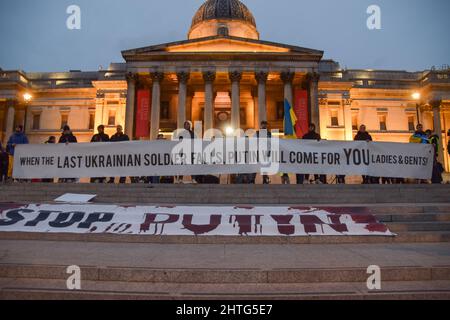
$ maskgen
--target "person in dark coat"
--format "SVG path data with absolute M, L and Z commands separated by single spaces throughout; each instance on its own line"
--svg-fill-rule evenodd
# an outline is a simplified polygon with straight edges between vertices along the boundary
M 14 156 L 16 146 L 22 144 L 28 144 L 29 142 L 27 137 L 23 131 L 23 127 L 22 125 L 18 125 L 15 129 L 15 131 L 10 137 L 7 143 L 7 147 L 6 148 L 8 153 L 12 156 Z
M 98 133 L 93 136 L 91 140 L 91 143 L 110 142 L 110 139 L 108 135 L 104 133 L 104 129 L 105 129 L 104 125 L 99 125 L 97 128 Z M 95 183 L 96 182 L 100 183 L 104 183 L 106 179 L 107 178 L 101 177 L 95 177 L 90 179 L 91 183 Z
M 373 139 L 371 135 L 367 132 L 366 127 L 365 125 L 361 125 L 358 132 L 354 138 L 354 141 L 367 141 L 365 142 L 373 141 Z M 376 180 L 380 180 L 378 178 L 367 176 L 363 176 L 363 184 L 367 184 L 376 183 Z
M 124 134 L 123 129 L 124 128 L 120 125 L 119 124 L 116 128 L 116 133 L 112 136 L 111 137 L 110 142 L 123 142 L 130 141 L 130 139 L 128 135 Z M 126 177 L 120 177 L 119 182 L 120 184 L 124 184 L 126 181 Z M 111 177 L 109 181 L 109 183 L 114 183 L 114 179 L 116 178 Z
M 55 144 L 56 142 L 56 137 L 54 136 L 50 136 L 46 142 L 44 143 L 47 144 Z M 54 179 L 42 179 L 42 182 L 45 183 L 53 183 L 54 181 Z
M 62 144 L 63 143 L 67 145 L 71 143 L 77 143 L 77 139 L 73 134 L 69 126 L 67 125 L 66 124 L 63 128 L 63 131 L 61 136 L 59 139 L 58 143 Z M 73 178 L 68 178 L 70 179 L 61 179 L 61 182 L 74 182 L 77 180 Z
M 9 157 L 8 153 L 6 151 L 3 147 L 0 141 L 0 183 L 3 182 L 7 182 L 8 177 Z
M 366 131 L 366 127 L 365 125 L 361 125 L 358 132 L 354 138 L 354 141 L 365 141 L 370 142 L 368 141 L 373 141 L 373 139 L 371 135 Z
M 435 162 L 433 166 L 432 177 L 431 181 L 433 185 L 434 184 L 442 184 L 443 180 L 442 174 L 445 172 L 443 165 L 440 162 L 436 161 Z
M 104 125 L 99 125 L 97 128 L 98 133 L 93 136 L 91 140 L 91 143 L 108 142 L 110 142 L 110 139 L 108 135 L 104 133 L 105 128 Z
M 193 140 L 196 138 L 195 133 L 192 129 L 192 125 L 191 121 L 185 121 L 183 125 L 184 132 L 178 137 L 179 141 L 183 141 L 185 137 L 187 139 Z M 157 184 L 160 183 L 160 177 L 149 177 L 149 182 Z M 184 175 L 179 175 L 181 176 L 174 177 L 174 182 L 177 181 L 180 183 L 183 183 Z M 197 182 L 197 178 L 201 179 L 201 176 L 195 175 L 197 176 L 191 176 L 192 183 L 193 182 Z M 159 134 L 157 140 L 165 140 L 164 136 L 161 136 Z
M 28 144 L 29 142 L 27 137 L 24 132 L 23 127 L 22 125 L 18 125 L 17 127 L 16 125 L 15 131 L 10 137 L 7 143 L 6 150 L 7 151 L 9 155 L 9 159 L 8 164 L 9 162 L 8 173 L 8 177 L 12 177 L 13 173 L 13 165 L 14 161 L 15 149 L 17 145 Z M 22 180 L 25 181 L 27 180 Z
M 130 140 L 129 136 L 124 133 L 121 125 L 118 125 L 116 128 L 116 133 L 112 136 L 111 137 L 110 142 L 121 142 L 130 141 Z
M 268 122 L 263 120 L 260 124 L 260 128 L 261 129 L 256 132 L 256 138 L 268 139 L 268 140 L 272 139 L 272 135 L 271 131 L 268 130 Z M 263 180 L 263 184 L 270 184 L 270 178 L 267 174 L 262 176 Z M 250 179 L 253 183 L 254 184 L 256 180 L 256 174 L 253 174 Z M 270 143 L 269 141 L 269 146 L 268 155 L 270 158 L 271 154 L 270 147 Z
M 72 143 L 77 143 L 77 139 L 73 134 L 69 126 L 67 125 L 63 127 L 63 131 L 58 143 L 63 143 L 67 144 Z
M 321 138 L 320 134 L 316 132 L 316 128 L 315 124 L 311 123 L 309 126 L 309 131 L 301 138 L 304 140 L 314 140 L 319 141 L 322 139 Z M 327 179 L 326 175 L 314 175 L 315 184 L 316 183 L 326 184 L 327 183 Z M 300 174 L 296 174 L 297 184 L 303 184 L 305 178 L 308 182 L 310 175 L 308 174 L 304 175 Z
M 447 151 L 450 157 L 450 128 L 447 133 L 448 138 Z

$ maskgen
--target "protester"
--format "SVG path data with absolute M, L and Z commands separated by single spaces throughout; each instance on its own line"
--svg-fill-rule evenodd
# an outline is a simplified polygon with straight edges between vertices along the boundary
M 97 128 L 98 133 L 93 136 L 91 140 L 91 144 L 92 143 L 109 142 L 110 140 L 109 136 L 104 132 L 105 128 L 104 125 L 99 125 Z
M 184 133 L 178 138 L 182 142 L 187 132 L 187 138 L 192 140 L 195 139 L 195 134 L 193 130 L 192 129 L 192 123 L 189 121 L 185 121 L 183 127 L 183 128 L 186 132 L 182 132 Z M 178 183 L 183 183 L 184 178 L 185 177 L 181 175 L 181 176 L 174 177 L 174 184 L 176 180 L 177 182 Z M 197 182 L 197 178 L 201 179 L 201 177 L 199 176 L 191 176 L 191 178 L 192 182 L 196 183 Z M 164 136 L 162 136 L 161 139 L 158 137 L 158 141 L 159 140 L 164 140 Z
M 29 142 L 27 137 L 23 131 L 23 125 L 20 125 L 16 126 L 15 131 L 10 137 L 7 143 L 7 146 L 6 151 L 7 151 L 9 155 L 8 168 L 8 177 L 12 177 L 14 160 L 15 148 L 18 145 L 24 144 L 28 144 Z
M 272 138 L 272 134 L 268 129 L 268 122 L 266 121 L 262 121 L 260 124 L 260 131 L 259 129 L 256 133 L 256 136 L 259 140 L 260 137 L 264 139 L 270 139 Z M 262 176 L 263 180 L 263 184 L 270 184 L 270 179 L 268 175 L 264 175 Z M 252 176 L 252 180 L 255 181 L 256 179 L 256 173 L 253 178 Z M 268 152 L 268 156 L 270 157 L 271 156 L 270 149 Z M 270 147 L 270 143 L 269 141 L 269 145 Z
M 9 156 L 5 149 L 3 147 L 0 141 L 0 183 L 5 182 L 7 182 L 8 178 L 8 170 L 9 160 Z
M 93 136 L 91 140 L 91 143 L 95 143 L 108 142 L 110 141 L 110 139 L 108 135 L 104 133 L 104 129 L 105 129 L 104 125 L 99 125 L 97 128 L 98 133 Z M 100 183 L 104 183 L 106 179 L 107 178 L 101 177 L 94 177 L 90 179 L 91 183 L 93 183 L 97 182 Z
M 54 136 L 50 136 L 46 142 L 44 143 L 47 144 L 55 144 L 56 142 L 56 137 Z M 45 183 L 53 183 L 54 181 L 54 179 L 42 179 L 42 182 Z
M 284 174 L 281 175 L 281 181 L 283 185 L 289 185 L 290 183 L 290 179 L 289 174 L 284 173 Z
M 130 141 L 130 139 L 128 135 L 124 134 L 123 129 L 124 128 L 120 125 L 119 124 L 116 128 L 116 133 L 111 137 L 110 141 L 113 142 L 123 142 Z M 126 181 L 126 177 L 121 177 L 120 176 L 119 181 L 120 184 L 124 184 Z M 109 183 L 114 183 L 114 177 L 111 177 L 109 181 Z
M 193 130 L 192 129 L 192 123 L 189 121 L 185 121 L 184 126 L 184 130 L 188 131 L 189 134 L 191 139 L 195 139 L 195 134 Z
M 66 124 L 63 128 L 63 131 L 60 138 L 58 143 L 63 143 L 67 144 L 72 143 L 77 143 L 77 139 L 73 134 L 69 126 L 67 125 Z
M 442 173 L 443 175 L 444 171 L 445 171 L 443 166 L 440 162 L 436 161 L 435 160 L 433 167 L 432 175 L 432 179 L 431 180 L 432 184 L 442 184 L 443 180 Z
M 71 143 L 77 143 L 77 139 L 73 134 L 69 126 L 67 125 L 66 124 L 63 128 L 63 130 L 60 138 L 58 143 L 67 145 Z M 61 179 L 61 182 L 76 182 L 76 179 L 72 178 L 67 178 L 69 179 Z
M 309 131 L 301 138 L 304 140 L 315 140 L 320 141 L 321 137 L 319 133 L 316 133 L 316 128 L 315 124 L 311 123 L 309 126 Z M 320 184 L 327 184 L 327 179 L 326 175 L 314 175 L 314 179 L 313 183 Z M 297 175 L 297 184 L 303 184 L 304 180 L 309 181 L 310 174 L 305 174 L 307 175 Z
M 429 143 L 428 137 L 426 133 L 424 132 L 422 124 L 418 124 L 415 132 L 410 138 L 410 143 L 427 144 Z M 418 179 L 417 178 L 416 183 L 421 184 L 426 184 L 429 182 L 426 180 L 422 179 Z
M 439 154 L 439 139 L 440 139 L 438 135 L 433 133 L 431 130 L 426 130 L 425 133 L 427 137 L 429 143 L 433 145 L 435 152 L 435 157 L 437 158 Z
M 44 143 L 47 144 L 54 144 L 56 143 L 56 139 L 55 136 L 50 136 L 46 142 Z
M 364 141 L 368 142 L 373 141 L 372 136 L 368 133 L 365 125 L 361 125 L 358 132 L 354 138 L 354 141 Z M 378 178 L 367 176 L 363 176 L 363 184 L 380 183 L 376 181 L 380 179 Z
M 410 138 L 410 143 L 418 143 L 427 144 L 429 143 L 428 138 L 426 134 L 423 129 L 423 125 L 422 124 L 418 124 L 415 132 Z
M 160 184 L 161 182 L 161 177 L 159 176 L 152 176 L 147 178 L 149 183 L 152 184 Z M 165 140 L 164 135 L 158 133 L 157 140 Z M 174 179 L 175 178 L 172 178 L 172 182 Z M 167 180 L 166 178 L 165 181 Z
M 447 151 L 450 156 L 450 128 L 447 133 L 448 138 Z

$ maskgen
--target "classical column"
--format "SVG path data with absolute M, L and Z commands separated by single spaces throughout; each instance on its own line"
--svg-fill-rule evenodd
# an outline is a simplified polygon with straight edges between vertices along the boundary
M 164 73 L 156 72 L 151 74 L 153 82 L 152 87 L 152 105 L 151 109 L 150 132 L 150 140 L 156 140 L 158 136 L 160 127 L 160 118 L 161 96 L 161 83 L 164 78 Z
M 6 118 L 5 136 L 4 147 L 6 147 L 6 145 L 7 141 L 13 132 L 14 130 L 15 111 L 15 107 L 17 103 L 17 101 L 12 99 L 8 99 L 6 102 L 7 111 Z
M 236 130 L 240 128 L 240 82 L 242 79 L 242 72 L 238 71 L 233 71 L 229 72 L 229 77 L 231 81 L 231 99 L 232 103 L 231 118 L 231 127 Z
M 214 103 L 214 99 L 213 84 L 216 77 L 216 73 L 212 71 L 203 72 L 203 77 L 205 84 L 205 93 L 204 116 L 204 131 L 206 131 L 213 128 L 214 123 L 213 121 Z
M 263 121 L 267 121 L 267 110 L 266 89 L 266 84 L 268 76 L 268 73 L 263 71 L 259 71 L 255 73 L 255 77 L 257 81 L 258 85 L 258 123 L 255 125 L 259 128 L 261 122 Z
M 347 141 L 352 141 L 353 139 L 352 115 L 351 106 L 350 93 L 344 93 L 343 96 L 343 101 L 344 119 L 345 133 L 344 133 L 346 142 Z
M 177 73 L 177 78 L 179 83 L 178 104 L 177 129 L 182 129 L 186 120 L 186 116 L 187 94 L 187 83 L 190 77 L 190 76 L 189 72 L 182 71 Z
M 433 109 L 433 114 L 434 132 L 439 138 L 439 144 L 438 161 L 442 164 L 444 165 L 444 156 L 443 141 L 441 122 L 441 114 L 440 110 L 441 106 L 441 100 L 434 100 L 430 102 L 430 104 Z
M 308 74 L 309 85 L 309 89 L 310 111 L 311 123 L 315 124 L 316 128 L 316 132 L 320 132 L 320 121 L 319 117 L 320 111 L 319 112 L 318 93 L 318 84 L 320 76 L 318 73 L 313 72 Z
M 293 87 L 292 85 L 295 74 L 295 73 L 287 71 L 281 73 L 281 80 L 283 81 L 284 85 L 284 99 L 288 101 L 292 108 L 293 104 Z
M 131 138 L 129 139 L 134 139 L 134 126 L 135 120 L 134 122 L 135 112 L 135 101 L 136 87 L 137 75 L 132 73 L 128 73 L 126 77 L 127 81 L 127 98 L 126 102 L 125 125 L 125 133 Z

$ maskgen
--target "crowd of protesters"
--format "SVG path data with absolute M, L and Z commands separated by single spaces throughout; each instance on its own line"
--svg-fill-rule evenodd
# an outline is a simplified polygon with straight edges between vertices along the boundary
M 6 182 L 11 180 L 15 149 L 17 145 L 25 144 L 29 143 L 28 139 L 23 130 L 23 126 L 19 125 L 15 128 L 15 132 L 10 137 L 5 148 L 0 141 L 0 182 Z M 414 133 L 410 138 L 409 143 L 431 144 L 434 148 L 434 158 L 433 171 L 431 183 L 435 184 L 439 184 L 443 182 L 444 167 L 438 160 L 439 151 L 440 145 L 439 136 L 430 130 L 424 131 L 423 124 L 418 124 Z M 91 143 L 108 142 L 124 142 L 131 140 L 123 131 L 122 126 L 118 125 L 116 128 L 116 133 L 110 137 L 105 132 L 105 127 L 101 125 L 97 127 L 97 133 L 91 138 Z M 131 183 L 149 183 L 153 184 L 183 182 L 183 176 L 171 177 L 164 177 L 154 176 L 152 177 L 130 177 Z M 330 182 L 326 175 L 296 174 L 296 184 L 326 184 Z M 362 184 L 388 184 L 405 183 L 405 179 L 381 177 L 362 176 Z M 77 139 L 68 125 L 65 125 L 59 138 L 58 143 L 65 144 L 77 143 Z M 238 174 L 232 176 L 231 182 L 239 184 L 256 184 L 256 174 Z M 367 130 L 365 125 L 361 125 L 357 133 L 354 138 L 354 141 L 373 141 L 372 137 Z M 191 181 L 198 183 L 220 183 L 220 179 L 214 176 L 192 176 Z M 321 135 L 316 132 L 316 128 L 314 124 L 310 124 L 309 131 L 300 139 L 321 141 Z M 260 126 L 260 130 L 255 133 L 257 138 L 264 137 L 271 138 L 271 133 L 268 129 L 268 123 L 264 120 Z M 90 179 L 90 183 L 115 183 L 116 177 L 104 178 L 106 177 L 95 177 Z M 192 124 L 187 120 L 184 125 L 184 129 L 188 132 L 188 137 L 193 140 L 195 135 L 192 129 Z M 346 184 L 346 176 L 342 175 L 338 175 L 333 178 L 331 183 Z M 283 184 L 290 184 L 289 174 L 281 174 L 281 180 Z M 57 140 L 55 136 L 50 136 L 44 144 L 55 144 Z M 266 175 L 262 175 L 262 184 L 270 184 L 270 178 Z M 56 179 L 56 182 L 76 182 L 78 179 L 69 179 Z M 447 134 L 449 138 L 447 149 L 448 154 L 450 155 L 450 129 Z M 126 183 L 126 177 L 118 177 L 119 183 Z M 55 181 L 55 179 L 43 179 L 40 181 L 49 183 Z M 429 181 L 423 180 L 416 180 L 415 183 L 429 183 Z M 157 140 L 165 140 L 164 136 L 160 134 Z M 183 136 L 178 139 L 182 140 Z

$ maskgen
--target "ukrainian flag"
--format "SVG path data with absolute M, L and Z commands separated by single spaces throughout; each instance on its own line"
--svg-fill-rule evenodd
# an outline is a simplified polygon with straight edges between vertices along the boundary
M 285 138 L 288 139 L 297 139 L 296 131 L 295 126 L 297 122 L 297 118 L 294 110 L 290 104 L 287 99 L 285 99 L 284 104 L 284 130 Z

